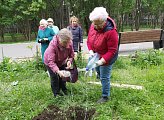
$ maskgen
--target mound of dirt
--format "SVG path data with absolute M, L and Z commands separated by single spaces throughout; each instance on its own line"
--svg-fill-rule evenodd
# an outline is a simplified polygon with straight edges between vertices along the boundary
M 34 117 L 32 120 L 91 120 L 96 110 L 95 109 L 85 110 L 84 108 L 78 107 L 71 107 L 66 111 L 60 109 L 56 106 L 52 105 L 50 107 L 49 105 L 47 109 L 43 109 L 45 110 L 40 114 L 39 115 Z

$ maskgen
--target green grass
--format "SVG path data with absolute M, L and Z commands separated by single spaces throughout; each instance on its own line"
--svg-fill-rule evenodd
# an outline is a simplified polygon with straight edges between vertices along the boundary
M 65 110 L 72 106 L 79 106 L 87 108 L 96 108 L 96 113 L 93 120 L 160 120 L 164 119 L 164 84 L 163 80 L 164 76 L 164 63 L 163 61 L 159 66 L 150 66 L 146 68 L 141 68 L 137 66 L 132 65 L 130 57 L 119 57 L 113 68 L 111 80 L 112 83 L 119 83 L 141 85 L 145 88 L 142 90 L 136 90 L 128 88 L 123 88 L 111 87 L 111 96 L 110 101 L 104 104 L 96 104 L 96 101 L 100 98 L 101 94 L 101 85 L 91 85 L 86 82 L 93 81 L 97 81 L 96 76 L 90 77 L 84 77 L 84 73 L 80 73 L 78 82 L 74 84 L 68 83 L 67 86 L 72 94 L 62 97 L 58 97 L 54 98 L 50 86 L 50 81 L 48 76 L 42 68 L 42 66 L 34 61 L 29 61 L 17 63 L 11 63 L 7 60 L 0 64 L 0 113 L 1 111 L 0 118 L 3 120 L 29 120 L 43 111 L 48 105 L 53 104 Z M 18 84 L 14 86 L 10 84 L 15 81 L 18 81 Z M 164 62 L 164 57 L 162 54 L 161 57 Z

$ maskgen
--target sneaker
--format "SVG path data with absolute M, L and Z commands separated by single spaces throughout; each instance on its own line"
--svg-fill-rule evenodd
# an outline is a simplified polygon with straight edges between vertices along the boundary
M 104 103 L 108 101 L 109 100 L 108 97 L 102 97 L 96 102 L 99 103 Z

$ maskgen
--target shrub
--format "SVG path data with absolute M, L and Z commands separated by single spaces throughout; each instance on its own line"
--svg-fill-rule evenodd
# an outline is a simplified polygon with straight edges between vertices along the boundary
M 85 59 L 82 54 L 82 52 L 78 52 L 77 57 L 75 60 L 77 67 L 82 68 L 86 67 L 86 63 Z
M 9 70 L 11 67 L 10 63 L 9 65 L 10 61 L 10 58 L 4 57 L 2 62 L 0 64 L 0 70 L 1 72 L 5 71 L 9 71 Z
M 141 69 L 146 68 L 152 66 L 157 66 L 161 64 L 162 62 L 162 58 L 164 54 L 162 51 L 153 49 L 149 49 L 151 50 L 141 51 L 136 51 L 134 55 L 130 55 L 131 63 L 132 65 L 137 66 L 143 68 Z
M 127 59 L 124 57 L 118 57 L 118 58 L 114 64 L 113 65 L 113 69 L 127 69 L 127 66 L 131 64 L 130 63 L 129 59 Z

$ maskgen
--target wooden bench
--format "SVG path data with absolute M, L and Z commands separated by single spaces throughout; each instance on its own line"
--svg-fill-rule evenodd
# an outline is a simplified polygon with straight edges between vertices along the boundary
M 157 49 L 164 47 L 163 33 L 164 33 L 162 29 L 153 29 L 153 30 L 137 31 L 121 32 L 119 34 L 119 43 L 122 44 L 134 43 L 147 42 L 153 42 L 154 44 L 154 48 Z

